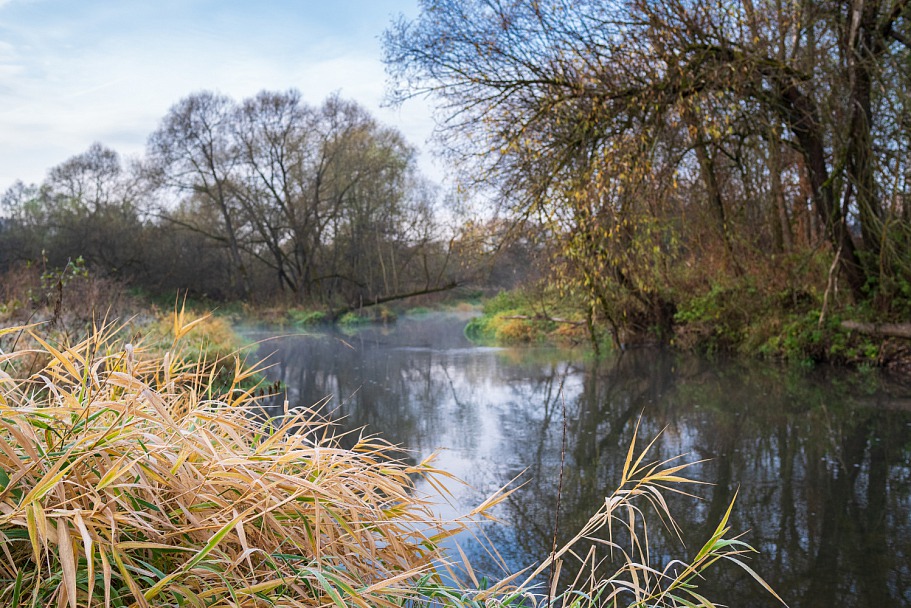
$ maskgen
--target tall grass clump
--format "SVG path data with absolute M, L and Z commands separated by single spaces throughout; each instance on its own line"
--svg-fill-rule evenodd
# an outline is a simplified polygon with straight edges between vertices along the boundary
M 234 380 L 226 389 L 214 381 L 213 365 L 181 353 L 180 339 L 193 328 L 175 316 L 175 342 L 162 356 L 116 339 L 114 329 L 97 328 L 86 340 L 70 346 L 53 345 L 34 332 L 47 365 L 21 381 L 10 372 L 20 352 L 0 352 L 0 606 L 111 607 L 144 606 L 397 606 L 422 600 L 420 587 L 434 581 L 438 542 L 454 529 L 433 517 L 428 507 L 414 492 L 414 478 L 437 474 L 427 462 L 413 466 L 391 459 L 389 446 L 375 438 L 361 437 L 352 450 L 341 448 L 328 425 L 308 409 L 271 421 L 259 417 L 252 389 L 241 388 L 251 373 L 238 364 Z
M 701 593 L 700 585 L 712 575 L 711 570 L 720 563 L 727 562 L 743 570 L 783 605 L 783 600 L 744 560 L 745 555 L 757 552 L 749 545 L 731 534 L 730 518 L 734 504 L 733 500 L 713 532 L 689 559 L 673 559 L 664 564 L 655 564 L 650 551 L 650 526 L 665 525 L 680 537 L 680 532 L 667 501 L 668 494 L 676 493 L 691 496 L 681 486 L 700 482 L 686 476 L 686 470 L 696 463 L 682 461 L 679 457 L 661 461 L 648 461 L 648 454 L 657 438 L 636 454 L 637 429 L 627 453 L 618 487 L 605 497 L 603 504 L 571 539 L 551 553 L 519 586 L 519 590 L 531 588 L 539 576 L 549 572 L 550 588 L 545 590 L 542 605 L 575 608 L 598 606 L 648 608 L 715 608 L 716 604 Z M 562 588 L 558 584 L 564 566 L 577 574 L 570 584 Z

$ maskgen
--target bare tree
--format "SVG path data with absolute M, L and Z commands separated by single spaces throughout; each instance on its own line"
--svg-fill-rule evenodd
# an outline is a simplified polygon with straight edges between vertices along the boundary
M 245 298 L 251 295 L 252 288 L 248 269 L 241 253 L 241 241 L 243 237 L 237 218 L 240 205 L 234 197 L 230 181 L 238 156 L 232 145 L 231 132 L 234 103 L 227 97 L 210 92 L 200 92 L 189 96 L 174 105 L 149 139 L 147 149 L 148 171 L 162 187 L 183 195 L 189 195 L 201 206 L 210 206 L 216 211 L 219 223 L 203 225 L 185 222 L 184 226 L 201 232 L 224 243 L 228 250 L 232 266 L 231 273 L 235 291 Z
M 417 220 L 417 208 L 407 204 L 410 191 L 417 187 L 412 151 L 397 131 L 379 126 L 360 105 L 332 96 L 317 109 L 305 105 L 297 92 L 263 92 L 241 104 L 233 125 L 239 157 L 231 184 L 254 238 L 248 249 L 274 271 L 281 286 L 290 290 L 298 300 L 318 299 L 330 304 L 337 297 L 350 304 L 391 296 L 405 288 L 410 256 L 404 243 Z

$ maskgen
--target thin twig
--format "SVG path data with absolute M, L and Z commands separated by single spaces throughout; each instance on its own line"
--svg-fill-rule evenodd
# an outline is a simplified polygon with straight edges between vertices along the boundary
M 821 329 L 825 321 L 828 309 L 830 291 L 831 293 L 834 284 L 837 286 L 837 279 L 836 270 L 839 263 L 842 251 L 842 247 L 840 244 L 828 273 L 827 284 L 817 326 Z
M 557 539 L 559 524 L 565 465 L 567 430 L 567 421 L 565 395 L 561 387 L 560 395 L 561 399 L 562 427 L 561 453 L 560 460 L 560 467 L 556 505 L 554 517 L 554 527 L 552 541 L 550 571 L 549 575 L 546 606 L 550 607 L 555 586 Z

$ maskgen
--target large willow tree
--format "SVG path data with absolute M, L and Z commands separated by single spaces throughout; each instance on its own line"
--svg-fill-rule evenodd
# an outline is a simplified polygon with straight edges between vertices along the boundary
M 692 1 L 682 0 L 424 0 L 416 20 L 399 19 L 386 33 L 385 50 L 396 100 L 428 93 L 440 103 L 440 136 L 450 153 L 467 162 L 482 183 L 496 185 L 519 213 L 539 212 L 549 220 L 574 289 L 587 295 L 592 309 L 611 323 L 668 328 L 676 303 L 702 266 L 705 283 L 710 272 L 743 277 L 785 255 L 804 257 L 826 251 L 836 283 L 841 278 L 852 300 L 874 300 L 886 309 L 902 294 L 911 296 L 911 9 L 909 0 L 792 0 Z

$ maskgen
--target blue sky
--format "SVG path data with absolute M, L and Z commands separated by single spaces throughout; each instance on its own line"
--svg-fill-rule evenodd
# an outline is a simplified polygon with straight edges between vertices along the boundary
M 0 192 L 16 179 L 39 183 L 49 168 L 86 149 L 97 140 L 125 155 L 141 155 L 147 138 L 173 103 L 196 90 L 215 90 L 239 100 L 264 89 L 298 88 L 309 103 L 318 104 L 334 90 L 361 103 L 384 123 L 399 128 L 412 144 L 422 148 L 433 127 L 428 105 L 416 99 L 399 109 L 381 108 L 385 83 L 380 36 L 394 14 L 416 15 L 418 0 L 0 0 Z M 430 177 L 437 178 L 441 173 L 424 151 L 420 166 Z

